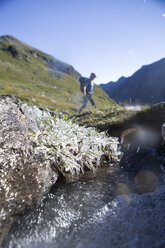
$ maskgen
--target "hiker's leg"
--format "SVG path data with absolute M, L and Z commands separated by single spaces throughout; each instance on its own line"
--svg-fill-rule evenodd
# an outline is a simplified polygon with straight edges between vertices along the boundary
M 88 99 L 93 106 L 95 106 L 95 103 L 93 99 L 91 94 L 88 94 Z
M 86 107 L 88 100 L 88 99 L 87 95 L 83 97 L 83 104 L 81 108 L 79 110 L 79 114 L 82 110 L 82 109 Z

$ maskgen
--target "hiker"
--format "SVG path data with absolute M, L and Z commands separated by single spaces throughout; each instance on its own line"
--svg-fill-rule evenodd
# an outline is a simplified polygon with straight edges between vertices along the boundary
M 81 77 L 80 79 L 81 89 L 83 93 L 83 104 L 79 110 L 79 113 L 81 113 L 82 109 L 85 108 L 88 102 L 89 101 L 94 107 L 95 105 L 95 103 L 92 97 L 93 90 L 94 84 L 93 80 L 97 77 L 96 76 L 95 73 L 91 73 L 90 77 L 89 78 L 85 78 Z M 81 85 L 81 78 L 83 82 L 82 83 Z

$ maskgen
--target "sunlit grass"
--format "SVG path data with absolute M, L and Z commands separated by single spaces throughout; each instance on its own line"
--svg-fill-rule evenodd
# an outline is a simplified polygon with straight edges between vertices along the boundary
M 82 94 L 80 91 L 80 86 L 78 80 L 75 75 L 76 71 L 68 65 L 63 63 L 61 67 L 65 68 L 68 73 L 65 73 L 57 67 L 58 68 L 52 68 L 48 65 L 47 61 L 53 59 L 55 64 L 59 62 L 56 59 L 40 51 L 30 47 L 14 39 L 10 38 L 4 41 L 0 39 L 0 94 L 11 94 L 19 98 L 23 101 L 29 104 L 34 102 L 38 107 L 42 106 L 54 111 L 57 109 L 65 110 L 72 114 L 74 108 L 80 108 L 81 104 Z M 103 91 L 100 87 L 96 86 L 94 88 L 94 99 L 96 103 L 97 108 L 106 108 L 111 105 L 114 105 L 114 103 Z M 7 49 L 10 44 L 11 44 L 15 47 L 22 58 L 12 57 L 11 53 Z

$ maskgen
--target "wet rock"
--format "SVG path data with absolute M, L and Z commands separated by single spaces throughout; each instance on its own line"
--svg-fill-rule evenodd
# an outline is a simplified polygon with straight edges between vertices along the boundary
M 1 200 L 0 209 L 0 242 L 1 242 L 5 233 L 5 230 L 9 228 L 11 223 L 14 221 L 16 216 L 24 210 L 39 202 L 45 193 L 49 191 L 50 187 L 55 183 L 58 177 L 58 172 L 52 169 L 53 165 L 49 159 L 45 159 L 43 153 L 39 151 L 36 154 L 36 144 L 28 135 L 31 129 L 36 131 L 39 130 L 39 123 L 43 116 L 50 116 L 49 112 L 40 110 L 34 106 L 28 106 L 14 97 L 7 95 L 2 95 L 0 98 L 0 196 Z

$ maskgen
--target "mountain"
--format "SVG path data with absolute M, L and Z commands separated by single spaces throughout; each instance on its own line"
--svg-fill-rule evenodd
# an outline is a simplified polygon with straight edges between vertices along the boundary
M 149 65 L 142 66 L 142 68 L 137 71 L 130 77 L 126 78 L 127 77 L 122 77 L 116 82 L 110 82 L 106 84 L 100 84 L 101 88 L 113 99 L 117 102 L 122 104 L 126 103 L 127 104 L 153 104 L 158 103 L 162 101 L 165 101 L 165 58 L 162 59 Z
M 0 94 L 10 94 L 29 104 L 34 104 L 41 108 L 48 108 L 49 110 L 62 109 L 70 111 L 74 108 L 79 108 L 81 105 L 82 94 L 80 91 L 80 87 L 78 79 L 80 77 L 80 73 L 75 70 L 72 66 L 62 62 L 51 56 L 37 49 L 33 48 L 9 35 L 0 37 Z M 109 98 L 100 87 L 96 85 L 94 88 L 94 98 L 98 107 L 105 108 L 115 103 Z

